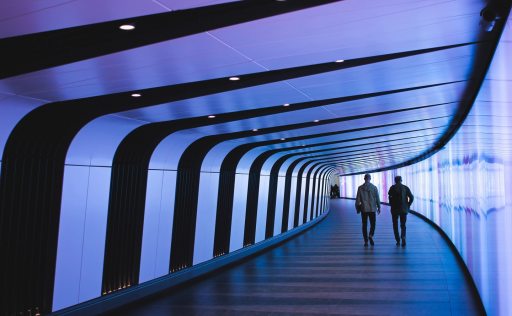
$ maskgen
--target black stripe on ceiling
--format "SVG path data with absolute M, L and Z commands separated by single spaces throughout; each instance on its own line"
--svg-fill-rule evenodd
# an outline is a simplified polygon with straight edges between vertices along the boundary
M 203 32 L 308 8 L 340 1 L 338 0 L 292 1 L 282 2 L 271 0 L 260 0 L 256 1 L 238 1 L 155 14 L 86 25 L 36 33 L 7 38 L 0 40 L 0 48 L 4 57 L 0 60 L 0 79 L 12 76 L 100 56 Z M 134 30 L 128 31 L 119 30 L 119 26 L 126 24 L 134 26 Z
M 232 82 L 224 78 L 168 86 L 143 90 L 144 96 L 140 98 L 132 98 L 128 92 L 50 103 L 33 110 L 19 122 L 9 136 L 3 154 L 0 184 L 0 233 L 3 240 L 11 240 L 13 244 L 0 243 L 0 252 L 11 258 L 5 271 L 20 271 L 19 267 L 28 262 L 35 263 L 26 267 L 23 273 L 5 273 L 4 281 L 7 287 L 16 289 L 0 299 L 0 306 L 7 306 L 6 310 L 26 309 L 38 305 L 43 311 L 51 309 L 61 199 L 65 157 L 71 142 L 80 129 L 93 119 L 106 114 L 215 93 L 227 91 L 304 76 L 398 58 L 449 48 L 439 47 L 425 50 L 384 55 L 358 59 L 339 64 L 334 62 L 300 67 L 296 67 L 246 75 L 238 82 Z M 33 218 L 33 209 L 38 209 L 40 221 L 48 224 L 31 227 L 27 222 Z M 33 294 L 34 298 L 29 298 L 28 291 Z M 54 124 L 49 122 L 62 122 L 62 124 Z M 27 176 L 20 179 L 20 173 Z M 137 260 L 130 255 L 130 261 Z M 135 173 L 127 177 L 137 177 Z M 32 233 L 25 234 L 25 229 Z
M 428 134 L 417 136 L 393 139 L 374 142 L 337 147 L 330 147 L 309 151 L 295 151 L 282 156 L 276 160 L 272 169 L 278 172 L 279 168 L 276 164 L 280 166 L 288 159 L 295 156 L 316 157 L 317 156 L 310 156 L 311 154 L 337 150 L 341 149 L 352 148 L 381 144 L 384 144 L 402 140 L 408 140 L 408 143 L 391 144 L 388 146 L 379 146 L 378 149 L 399 145 L 422 142 L 426 141 L 422 141 L 410 142 L 411 139 L 435 136 L 436 137 L 441 135 L 441 133 L 435 133 L 433 134 Z M 329 144 L 343 143 L 348 141 L 346 139 L 330 142 L 309 144 L 307 147 L 303 146 L 297 146 L 274 149 L 270 150 L 274 154 L 284 151 L 290 151 L 296 149 L 300 149 L 316 147 L 323 147 Z M 442 127 L 427 128 L 409 131 L 403 131 L 390 134 L 391 135 L 403 134 L 413 132 L 430 130 Z M 357 152 L 367 150 L 376 150 L 375 146 L 374 148 L 367 148 L 354 150 L 343 152 L 344 153 Z M 382 135 L 374 135 L 365 137 L 361 139 L 377 138 L 384 136 Z
M 397 149 L 407 149 L 409 150 L 417 148 L 425 148 L 425 142 L 421 141 L 417 141 L 415 142 L 403 143 L 394 145 L 384 146 L 376 148 L 370 148 L 353 150 L 343 151 L 337 151 L 325 153 L 327 151 L 332 151 L 331 149 L 325 150 L 322 154 L 311 156 L 304 156 L 304 158 L 309 159 L 314 159 L 318 161 L 316 158 L 326 157 L 330 159 L 330 157 L 336 155 L 335 157 L 351 158 L 364 156 L 369 157 L 376 155 L 382 155 L 386 154 L 391 151 Z M 419 145 L 411 146 L 411 144 L 423 144 Z M 380 151 L 383 147 L 385 150 Z M 404 146 L 408 144 L 410 146 Z M 341 147 L 342 150 L 345 147 Z
M 370 166 L 381 162 L 385 159 L 391 159 L 395 160 L 399 159 L 400 160 L 409 159 L 411 155 L 407 154 L 406 155 L 407 151 L 398 152 L 390 155 L 385 155 L 381 157 L 377 156 L 366 157 L 360 158 L 362 157 L 356 157 L 348 159 L 344 159 L 340 158 L 337 159 L 327 160 L 322 159 L 317 161 L 321 161 L 325 163 L 331 163 L 337 166 L 349 166 L 353 167 L 354 166 L 360 169 L 363 168 L 367 170 L 373 166 Z M 372 173 L 370 172 L 363 172 L 366 173 Z
M 404 154 L 406 158 L 406 153 L 412 153 L 412 155 L 416 154 L 417 150 L 421 149 L 425 150 L 425 145 L 415 145 L 417 146 L 392 148 L 387 150 L 383 152 L 377 152 L 374 150 L 369 150 L 356 153 L 347 154 L 343 153 L 332 153 L 320 155 L 313 157 L 305 157 L 316 161 L 331 161 L 344 162 L 348 161 L 352 162 L 357 161 L 369 161 L 375 159 L 380 159 L 388 157 L 394 158 L 393 154 Z

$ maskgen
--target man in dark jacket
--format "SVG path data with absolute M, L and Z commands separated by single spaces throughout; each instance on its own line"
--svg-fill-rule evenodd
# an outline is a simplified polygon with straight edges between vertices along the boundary
M 399 246 L 400 244 L 400 238 L 402 247 L 405 247 L 406 243 L 406 225 L 407 215 L 409 211 L 414 198 L 409 188 L 402 184 L 402 180 L 401 176 L 395 176 L 395 184 L 391 186 L 388 193 L 392 216 L 394 235 L 395 235 L 396 245 Z M 400 219 L 401 235 L 399 235 L 398 228 L 398 219 Z

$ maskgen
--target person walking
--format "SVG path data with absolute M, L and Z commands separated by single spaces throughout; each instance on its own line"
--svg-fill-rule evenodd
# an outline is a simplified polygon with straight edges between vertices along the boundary
M 401 239 L 401 246 L 404 247 L 406 246 L 406 226 L 407 214 L 409 213 L 410 207 L 414 199 L 414 197 L 408 187 L 402 184 L 402 176 L 395 176 L 395 184 L 390 187 L 388 194 L 389 198 L 389 202 L 391 206 L 391 211 L 393 224 L 393 228 L 396 244 L 399 247 Z M 401 234 L 399 234 L 398 229 L 398 219 L 400 219 Z
M 340 198 L 340 190 L 338 185 L 336 184 L 334 184 L 333 189 L 334 198 Z
M 380 215 L 380 200 L 378 190 L 376 186 L 370 183 L 371 179 L 371 174 L 365 174 L 364 179 L 365 183 L 359 186 L 357 191 L 356 200 L 356 208 L 359 214 L 361 212 L 362 224 L 362 230 L 364 241 L 364 246 L 368 247 L 368 240 L 373 247 L 374 244 L 373 236 L 375 232 L 376 220 L 376 213 Z M 370 231 L 368 236 L 367 227 L 367 223 L 369 218 L 370 222 Z

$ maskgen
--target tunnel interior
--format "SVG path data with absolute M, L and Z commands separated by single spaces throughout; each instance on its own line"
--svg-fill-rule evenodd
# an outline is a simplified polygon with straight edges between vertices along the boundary
M 117 1 L 20 1 L 0 4 L 0 95 L 0 223 L 3 291 L 0 315 L 59 312 L 141 291 L 162 278 L 175 279 L 199 268 L 293 235 L 326 217 L 331 208 L 330 187 L 337 182 L 342 198 L 354 198 L 364 173 L 371 173 L 384 203 L 395 175 L 401 175 L 416 197 L 412 208 L 442 229 L 462 259 L 488 315 L 510 315 L 512 307 L 507 298 L 512 291 L 511 249 L 511 151 L 510 96 L 512 36 L 509 0 L 413 1 L 284 1 L 168 0 L 131 2 Z

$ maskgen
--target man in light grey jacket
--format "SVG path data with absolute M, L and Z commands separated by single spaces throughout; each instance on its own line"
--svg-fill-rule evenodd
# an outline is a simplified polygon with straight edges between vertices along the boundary
M 373 235 L 374 236 L 376 220 L 376 213 L 380 215 L 380 200 L 378 190 L 376 186 L 370 183 L 371 179 L 371 174 L 365 174 L 364 179 L 365 183 L 358 187 L 356 199 L 356 209 L 361 211 L 362 225 L 362 231 L 364 239 L 364 246 L 367 247 L 369 239 L 371 245 L 374 245 Z M 367 229 L 367 222 L 370 218 L 370 232 L 368 236 Z

